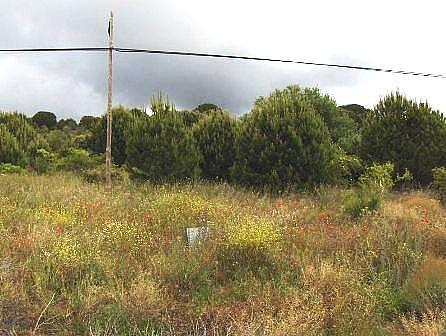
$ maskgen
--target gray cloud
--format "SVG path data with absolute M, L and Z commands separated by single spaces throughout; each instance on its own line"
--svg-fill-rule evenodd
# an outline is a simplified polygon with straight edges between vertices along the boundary
M 235 21 L 223 13 L 219 14 L 205 2 L 191 0 L 187 7 L 181 2 L 169 0 L 163 2 L 142 0 L 130 1 L 81 0 L 77 1 L 44 0 L 40 1 L 10 0 L 0 13 L 1 48 L 32 47 L 106 46 L 106 22 L 109 9 L 115 10 L 115 44 L 124 47 L 201 51 L 308 59 L 330 62 L 374 65 L 369 57 L 359 49 L 355 57 L 341 47 L 330 49 L 331 43 L 323 27 L 314 32 L 314 40 L 303 30 L 292 28 L 287 34 L 283 33 L 283 24 L 278 16 L 269 29 L 259 25 L 260 14 L 252 16 L 247 12 Z M 370 105 L 382 94 L 397 87 L 413 92 L 427 86 L 421 81 L 409 83 L 400 77 L 378 77 L 356 72 L 293 65 L 171 56 L 124 54 L 114 54 L 114 104 L 141 106 L 148 103 L 150 96 L 160 91 L 166 93 L 180 108 L 190 108 L 204 102 L 213 102 L 237 114 L 247 112 L 256 98 L 278 88 L 293 84 L 316 86 L 333 95 L 342 103 L 352 102 Z M 31 115 L 41 109 L 53 111 L 60 117 L 78 117 L 88 114 L 98 115 L 104 112 L 106 100 L 106 54 L 0 54 L 0 109 L 18 110 Z M 439 95 L 425 96 L 435 102 L 440 102 Z M 239 32 L 249 36 L 249 40 L 238 38 Z M 277 35 L 269 35 L 269 31 L 275 31 L 277 25 Z M 428 92 L 421 90 L 421 98 Z M 262 15 L 270 15 L 265 9 Z M 290 22 L 290 28 L 297 23 Z

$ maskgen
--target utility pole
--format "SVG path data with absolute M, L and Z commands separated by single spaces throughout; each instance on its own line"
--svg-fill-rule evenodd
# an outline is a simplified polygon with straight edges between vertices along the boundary
M 110 12 L 108 31 L 109 50 L 108 57 L 108 92 L 107 115 L 107 129 L 106 150 L 105 154 L 106 158 L 106 169 L 105 173 L 106 181 L 106 185 L 107 189 L 111 189 L 111 167 L 112 157 L 111 153 L 112 139 L 112 70 L 113 42 L 113 12 Z

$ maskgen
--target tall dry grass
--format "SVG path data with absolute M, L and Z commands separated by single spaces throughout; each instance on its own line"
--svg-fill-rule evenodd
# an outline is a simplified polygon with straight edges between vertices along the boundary
M 445 309 L 440 298 L 446 286 L 441 275 L 445 270 L 443 245 L 446 211 L 428 193 L 393 194 L 386 200 L 382 212 L 352 220 L 344 214 L 342 201 L 345 190 L 325 186 L 313 194 L 293 194 L 278 198 L 233 188 L 225 184 L 119 185 L 109 192 L 99 185 L 85 183 L 71 175 L 41 176 L 0 176 L 0 330 L 13 334 L 102 335 L 367 335 L 400 334 L 406 329 L 413 333 L 419 328 L 442 328 L 443 318 L 430 319 L 430 312 Z M 185 228 L 207 225 L 210 234 L 205 241 L 195 246 L 187 246 Z

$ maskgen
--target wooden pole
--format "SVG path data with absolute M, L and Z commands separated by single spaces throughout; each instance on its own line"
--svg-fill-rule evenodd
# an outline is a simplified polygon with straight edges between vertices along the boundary
M 112 69 L 113 71 L 112 65 L 113 43 L 113 14 L 111 11 L 110 14 L 108 32 L 109 43 L 108 66 L 108 92 L 107 115 L 107 129 L 106 150 L 105 154 L 106 158 L 106 173 L 105 171 L 106 179 L 106 186 L 109 190 L 111 187 L 111 167 L 112 157 L 111 153 L 112 139 Z

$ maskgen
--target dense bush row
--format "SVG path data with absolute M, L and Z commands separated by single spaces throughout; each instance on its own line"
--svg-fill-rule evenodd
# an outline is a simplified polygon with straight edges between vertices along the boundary
M 310 188 L 322 184 L 353 184 L 369 165 L 393 163 L 393 179 L 410 174 L 413 184 L 427 185 L 432 181 L 432 168 L 446 166 L 446 121 L 444 116 L 424 103 L 413 102 L 397 92 L 382 98 L 372 111 L 355 104 L 337 107 L 334 100 L 317 89 L 290 86 L 257 99 L 251 111 L 238 118 L 212 104 L 203 104 L 190 111 L 178 111 L 172 103 L 160 95 L 152 99 L 150 114 L 120 106 L 113 110 L 112 160 L 117 167 L 123 167 L 133 175 L 154 181 L 174 181 L 200 178 L 225 181 L 257 189 L 277 192 Z M 53 113 L 40 111 L 29 119 L 18 113 L 0 113 L 0 162 L 12 164 L 39 172 L 54 170 L 73 170 L 85 173 L 91 178 L 94 172 L 99 174 L 95 180 L 101 179 L 100 166 L 105 146 L 106 117 L 84 116 L 78 125 L 73 119 L 57 120 Z

